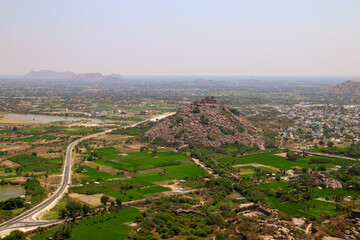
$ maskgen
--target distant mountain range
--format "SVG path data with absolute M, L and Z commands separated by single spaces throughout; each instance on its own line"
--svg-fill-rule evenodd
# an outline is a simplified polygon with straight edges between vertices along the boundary
M 325 93 L 336 95 L 343 95 L 360 96 L 360 82 L 357 82 L 350 80 L 347 81 L 339 84 L 331 88 L 326 90 Z
M 100 73 L 88 73 L 76 74 L 72 72 L 68 71 L 62 72 L 57 72 L 50 70 L 43 70 L 39 71 L 32 71 L 28 73 L 24 76 L 26 79 L 51 80 L 70 80 L 91 81 L 120 81 L 124 80 L 123 76 L 122 76 L 118 74 L 114 74 L 107 76 L 105 76 Z

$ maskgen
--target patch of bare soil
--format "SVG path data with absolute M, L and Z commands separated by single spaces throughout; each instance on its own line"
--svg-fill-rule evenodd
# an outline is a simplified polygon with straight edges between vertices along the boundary
M 274 154 L 277 156 L 286 157 L 286 153 L 277 153 L 279 154 Z
M 89 176 L 78 173 L 74 172 L 72 177 L 79 180 L 79 182 L 81 178 L 87 177 Z
M 241 167 L 248 166 L 259 167 L 263 167 L 276 171 L 280 171 L 279 169 L 271 166 L 261 164 L 255 163 L 251 163 L 247 164 L 242 164 L 232 166 L 234 167 Z
M 20 183 L 21 184 L 26 182 L 27 180 L 27 178 L 25 177 L 17 177 L 12 179 L 14 180 L 12 181 Z
M 63 157 L 63 153 L 59 152 L 48 153 L 50 152 L 47 152 L 51 149 L 55 151 L 57 151 L 61 149 L 62 148 L 61 144 L 58 144 L 58 146 L 54 147 L 41 146 L 37 147 L 34 149 L 30 149 L 24 153 L 29 154 L 33 153 L 31 152 L 36 152 L 38 156 L 46 158 L 56 158 Z
M 136 227 L 138 224 L 135 222 L 127 222 L 122 224 L 132 227 Z
M 6 166 L 12 168 L 13 168 L 21 166 L 20 164 L 14 162 L 9 160 L 4 160 L 6 161 L 2 161 L 0 164 L 1 165 Z
M 162 172 L 163 170 L 164 169 L 159 169 L 155 168 L 153 169 L 138 170 L 135 172 L 125 172 L 125 175 L 133 175 L 140 174 L 149 173 L 158 172 Z
M 165 180 L 167 181 L 162 181 L 154 182 L 154 184 L 159 185 L 163 187 L 169 188 L 173 191 L 178 191 L 181 186 L 180 185 L 180 181 L 178 180 Z
M 39 180 L 41 184 L 46 190 L 46 192 L 50 191 L 52 187 L 56 187 L 60 186 L 61 181 L 62 177 L 62 174 L 50 174 L 52 175 L 48 175 L 48 177 L 44 176 L 39 177 Z
M 74 199 L 79 200 L 88 204 L 91 206 L 97 206 L 101 205 L 101 200 L 100 202 L 101 197 L 103 194 L 86 195 L 84 194 L 72 193 L 68 196 Z
M 123 180 L 127 180 L 133 178 L 131 177 L 127 176 L 129 177 L 122 177 L 109 179 L 110 181 Z

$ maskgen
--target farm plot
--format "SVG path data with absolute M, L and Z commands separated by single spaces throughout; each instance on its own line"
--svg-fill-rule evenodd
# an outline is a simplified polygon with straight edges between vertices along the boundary
M 36 135 L 32 136 L 26 137 L 16 139 L 17 141 L 24 142 L 34 142 L 44 140 L 53 140 L 57 138 L 58 137 L 50 135 L 46 135 L 38 136 L 40 135 Z
M 243 156 L 239 158 L 237 157 L 232 157 L 218 158 L 217 160 L 222 162 L 229 163 L 233 165 L 248 164 L 259 164 L 272 167 L 278 169 L 283 170 L 287 170 L 295 167 L 312 168 L 316 168 L 320 166 L 326 166 L 327 168 L 331 168 L 337 165 L 333 163 L 317 164 L 310 164 L 309 161 L 311 159 L 323 159 L 323 157 L 315 156 L 309 156 L 305 158 L 301 158 L 295 161 L 286 160 L 286 158 L 278 155 L 278 153 L 270 152 L 265 153 L 260 153 L 248 155 Z M 345 159 L 338 159 L 338 161 L 344 161 L 344 163 L 350 160 Z
M 21 154 L 9 158 L 10 160 L 23 166 L 23 171 L 31 172 L 32 171 L 38 172 L 41 171 L 48 171 L 57 170 L 61 168 L 63 162 L 63 158 L 59 158 L 49 159 L 33 155 Z
M 82 220 L 77 224 L 73 226 L 71 236 L 69 240 L 105 239 L 120 239 L 118 240 L 126 239 L 128 235 L 132 228 L 129 226 L 123 224 L 129 222 L 134 222 L 141 211 L 137 209 L 129 207 L 125 207 L 116 212 L 114 212 L 101 216 L 97 216 Z M 61 226 L 44 233 L 33 236 L 31 239 L 34 240 L 48 239 L 50 237 L 54 236 L 55 232 L 63 227 Z
M 80 165 L 79 168 L 81 168 L 86 169 L 80 173 L 83 175 L 89 176 L 81 179 L 81 180 L 90 181 L 95 181 L 101 179 L 105 180 L 106 179 L 118 178 L 121 175 L 117 175 L 108 173 L 102 171 L 98 171 L 95 169 L 85 165 Z M 75 168 L 74 170 L 76 170 Z
M 305 217 L 314 216 L 318 216 L 323 213 L 334 214 L 335 212 L 335 204 L 331 202 L 335 199 L 335 196 L 340 195 L 344 197 L 347 196 L 359 197 L 360 195 L 359 193 L 353 190 L 341 189 L 320 189 L 313 187 L 309 187 L 309 192 L 311 195 L 311 200 L 298 202 L 286 202 L 279 198 L 271 197 L 268 198 L 270 205 L 275 208 L 285 213 L 289 216 L 301 215 Z M 281 181 L 276 181 L 276 182 L 260 184 L 258 187 L 263 190 L 276 190 L 280 188 L 285 192 L 287 191 L 289 186 L 289 182 Z
M 112 147 L 108 147 L 104 148 L 100 148 L 95 150 L 95 154 L 99 156 L 95 158 L 94 162 L 112 167 L 119 170 L 123 170 L 132 171 L 137 170 L 154 168 L 160 166 L 173 165 L 177 165 L 188 162 L 187 158 L 182 154 L 175 152 L 166 149 L 157 151 L 156 155 L 153 154 L 152 151 L 134 152 L 126 154 L 122 154 L 116 149 Z

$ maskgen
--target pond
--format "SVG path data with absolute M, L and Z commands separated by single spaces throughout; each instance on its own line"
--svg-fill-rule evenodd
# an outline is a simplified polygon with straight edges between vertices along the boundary
M 97 119 L 88 118 L 76 117 L 57 116 L 45 115 L 25 114 L 14 114 L 10 113 L 10 114 L 3 115 L 3 118 L 0 118 L 0 122 L 7 123 L 48 123 L 60 121 L 76 121 L 85 120 L 90 123 L 101 123 L 108 122 L 103 120 Z
M 20 186 L 12 185 L 0 185 L 0 201 L 4 201 L 10 198 L 12 198 L 19 197 L 24 194 L 24 188 L 23 190 Z

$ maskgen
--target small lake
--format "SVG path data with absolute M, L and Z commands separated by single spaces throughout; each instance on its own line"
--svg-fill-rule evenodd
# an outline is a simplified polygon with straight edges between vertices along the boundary
M 79 117 L 54 116 L 48 115 L 24 114 L 11 114 L 2 115 L 5 117 L 1 118 L 0 117 L 0 122 L 7 123 L 5 122 L 14 123 L 48 123 L 60 121 L 76 121 L 85 120 L 90 123 L 101 123 L 108 122 L 100 119 L 85 118 Z
M 4 201 L 10 198 L 20 197 L 20 196 L 24 194 L 24 190 L 20 187 L 15 185 L 0 185 L 0 201 Z

